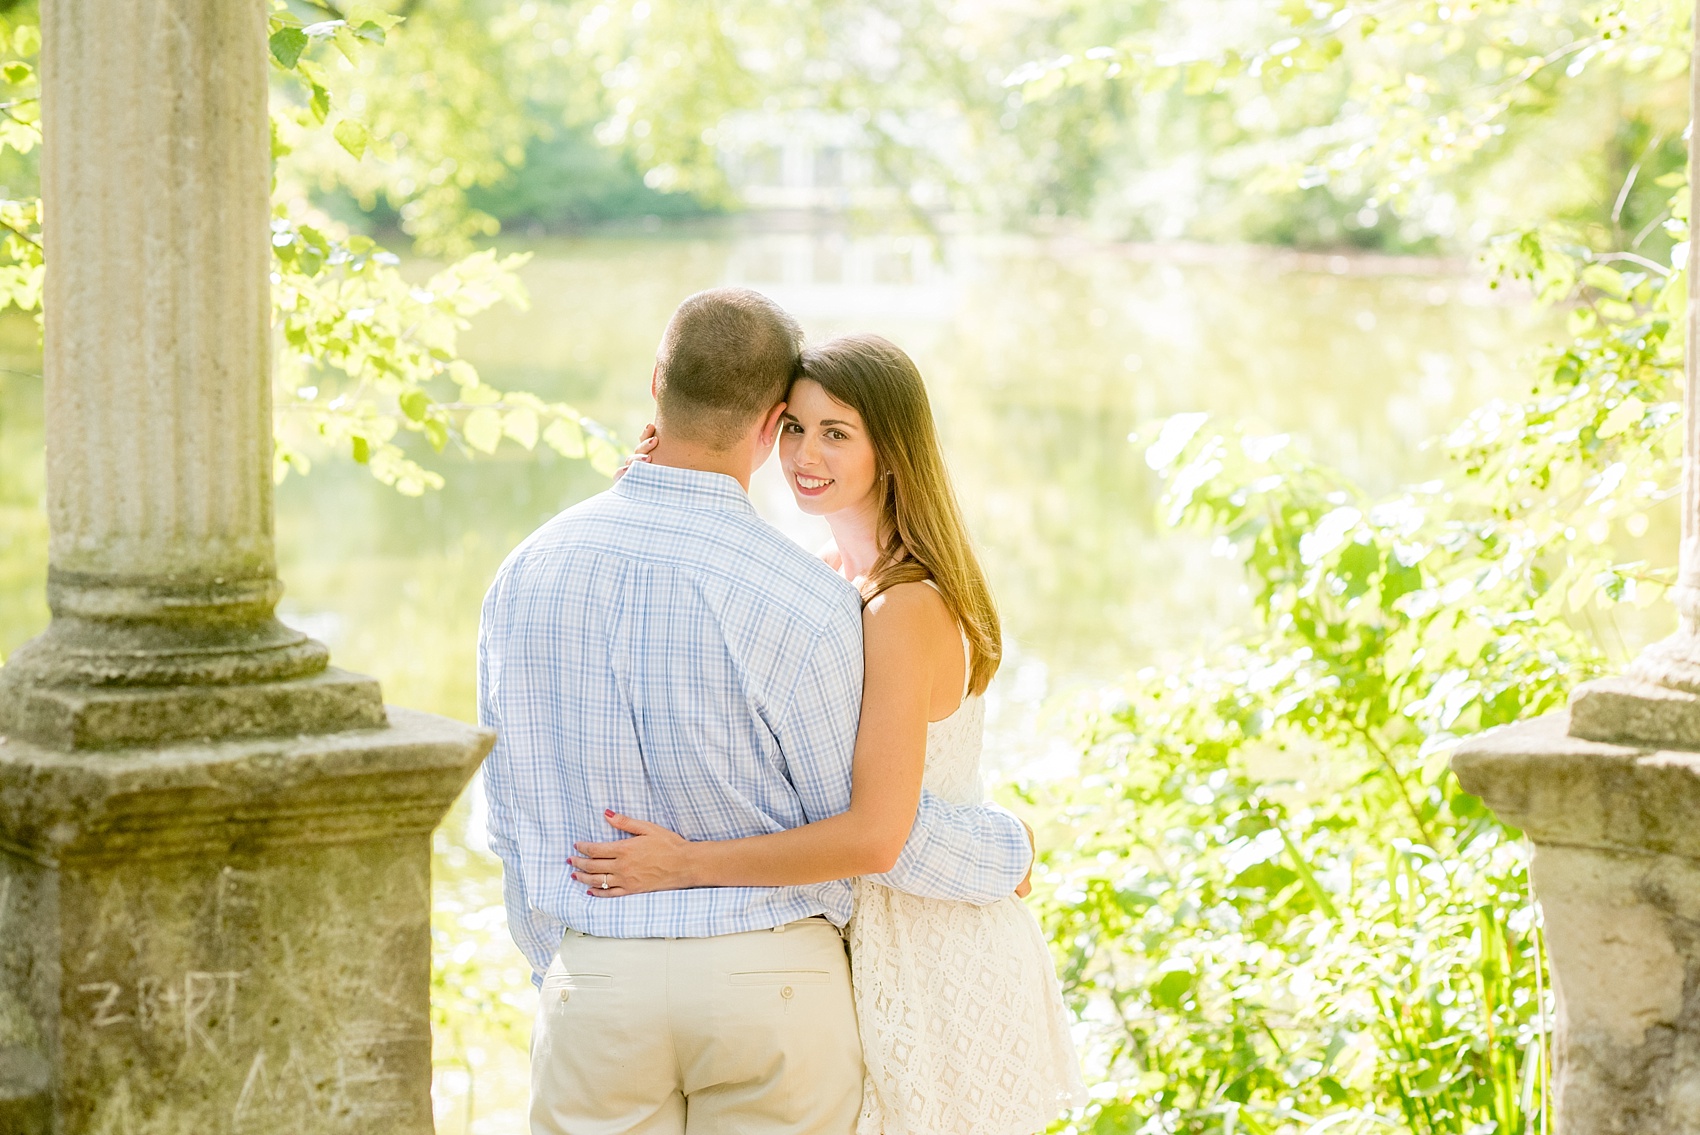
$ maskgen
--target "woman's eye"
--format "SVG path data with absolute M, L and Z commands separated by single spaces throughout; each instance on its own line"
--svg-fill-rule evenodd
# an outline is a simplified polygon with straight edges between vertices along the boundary
M 786 423 L 783 427 L 783 431 L 787 433 L 792 433 L 801 434 L 803 431 L 799 423 Z
M 826 435 L 831 439 L 837 441 L 842 441 L 847 440 L 847 436 L 840 431 L 834 430 L 829 430 Z

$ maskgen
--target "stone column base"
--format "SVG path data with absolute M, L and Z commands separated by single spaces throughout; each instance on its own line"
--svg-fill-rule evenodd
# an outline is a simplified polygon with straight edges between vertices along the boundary
M 391 709 L 389 727 L 320 736 L 242 740 L 98 753 L 58 752 L 15 740 L 0 746 L 0 1129 L 25 1135 L 141 1135 L 148 1132 L 217 1135 L 428 1135 L 432 1131 L 429 984 L 430 834 L 493 743 L 490 732 L 428 715 Z
M 1568 714 L 1553 714 L 1464 741 L 1451 763 L 1463 787 L 1480 797 L 1508 824 L 1524 829 L 1536 846 L 1531 875 L 1542 909 L 1556 1004 L 1554 1027 L 1554 1130 L 1567 1135 L 1700 1135 L 1700 795 L 1700 754 L 1604 744 L 1575 737 Z
M 0 668 L 0 734 L 60 749 L 120 749 L 132 746 L 201 739 L 331 732 L 382 727 L 386 721 L 379 685 L 373 678 L 329 667 L 311 676 L 283 681 L 201 686 L 133 687 L 36 684 L 11 673 L 12 664 Z
M 1700 695 L 1630 677 L 1612 677 L 1589 682 L 1577 688 L 1570 701 L 1570 733 L 1580 738 L 1611 743 L 1632 743 L 1657 747 L 1688 748 L 1700 746 Z

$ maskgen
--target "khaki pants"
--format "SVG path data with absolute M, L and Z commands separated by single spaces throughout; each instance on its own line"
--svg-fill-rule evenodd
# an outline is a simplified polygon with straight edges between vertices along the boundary
M 772 930 L 693 939 L 607 939 L 569 932 L 543 982 L 532 1046 L 531 1132 L 542 1135 L 851 1135 L 859 1112 L 863 1067 L 845 951 L 837 928 L 815 917 Z

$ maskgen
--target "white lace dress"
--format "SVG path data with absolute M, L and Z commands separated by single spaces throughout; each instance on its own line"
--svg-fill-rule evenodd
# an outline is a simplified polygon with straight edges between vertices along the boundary
M 1031 1135 L 1044 1129 L 1065 1108 L 1084 1105 L 1086 1095 L 1054 966 L 1039 925 L 1024 903 L 1013 895 L 988 906 L 916 897 L 867 880 L 856 880 L 856 909 L 849 930 L 854 990 L 867 1072 L 857 1135 Z M 928 726 L 924 787 L 950 802 L 977 803 L 983 798 L 979 767 L 985 706 L 979 697 L 967 697 L 952 715 Z

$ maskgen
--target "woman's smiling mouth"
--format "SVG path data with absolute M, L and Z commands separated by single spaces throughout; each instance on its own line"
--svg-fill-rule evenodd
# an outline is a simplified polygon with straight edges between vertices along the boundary
M 833 479 L 812 477 L 797 472 L 794 476 L 794 482 L 800 493 L 811 496 L 820 494 L 833 484 Z

